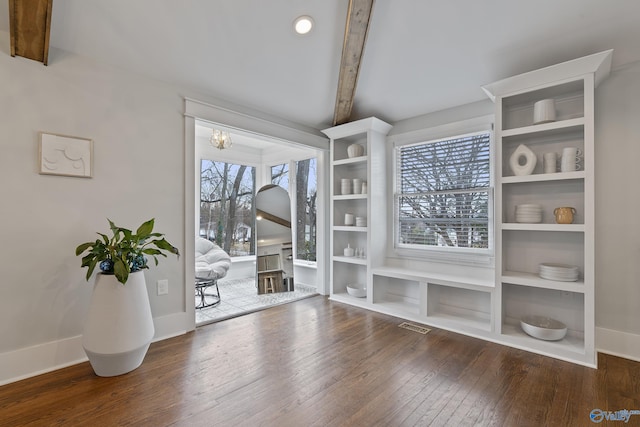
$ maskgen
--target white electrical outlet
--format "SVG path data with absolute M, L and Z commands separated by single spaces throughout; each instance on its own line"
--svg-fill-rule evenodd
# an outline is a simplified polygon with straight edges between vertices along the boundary
M 157 283 L 157 295 L 167 295 L 169 292 L 169 286 L 167 278 L 162 280 L 158 280 Z

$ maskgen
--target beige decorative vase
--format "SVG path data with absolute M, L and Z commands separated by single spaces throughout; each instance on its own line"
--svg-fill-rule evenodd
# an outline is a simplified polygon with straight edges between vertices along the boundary
M 554 212 L 556 223 L 561 224 L 569 224 L 573 223 L 574 217 L 576 212 L 575 208 L 571 207 L 559 207 L 554 209 Z

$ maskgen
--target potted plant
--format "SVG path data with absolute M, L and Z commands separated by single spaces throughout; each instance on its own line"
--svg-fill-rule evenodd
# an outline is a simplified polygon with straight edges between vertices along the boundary
M 143 271 L 148 268 L 147 256 L 152 257 L 157 265 L 159 256 L 165 257 L 169 254 L 179 255 L 178 249 L 168 242 L 161 233 L 153 232 L 154 218 L 139 226 L 135 233 L 128 229 L 117 226 L 110 220 L 111 237 L 99 232 L 100 237 L 94 241 L 81 244 L 76 249 L 76 256 L 83 255 L 81 267 L 88 267 L 86 278 L 88 281 L 97 265 L 102 272 L 97 275 L 82 340 L 83 347 L 96 374 L 100 376 L 110 376 L 121 375 L 137 368 L 142 362 L 155 332 Z

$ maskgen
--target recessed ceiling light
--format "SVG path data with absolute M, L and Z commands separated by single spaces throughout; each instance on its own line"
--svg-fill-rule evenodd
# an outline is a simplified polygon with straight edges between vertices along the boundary
M 304 15 L 297 18 L 294 22 L 294 27 L 295 31 L 299 34 L 306 34 L 310 32 L 313 26 L 313 21 L 311 17 L 306 15 Z

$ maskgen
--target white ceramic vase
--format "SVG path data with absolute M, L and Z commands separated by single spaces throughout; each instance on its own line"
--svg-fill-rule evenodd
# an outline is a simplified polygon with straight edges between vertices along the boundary
M 515 176 L 531 175 L 536 165 L 537 161 L 536 155 L 533 151 L 523 144 L 520 144 L 511 156 L 509 160 L 509 165 Z
M 140 366 L 146 354 L 154 334 L 154 325 L 143 271 L 139 271 L 130 274 L 126 284 L 119 283 L 114 275 L 97 274 L 88 314 L 84 329 L 82 341 L 83 347 L 95 372 L 98 376 L 107 377 L 121 375 L 131 371 Z
M 364 148 L 362 145 L 355 143 L 357 144 L 352 144 L 347 147 L 347 153 L 349 158 L 359 157 L 364 155 Z

